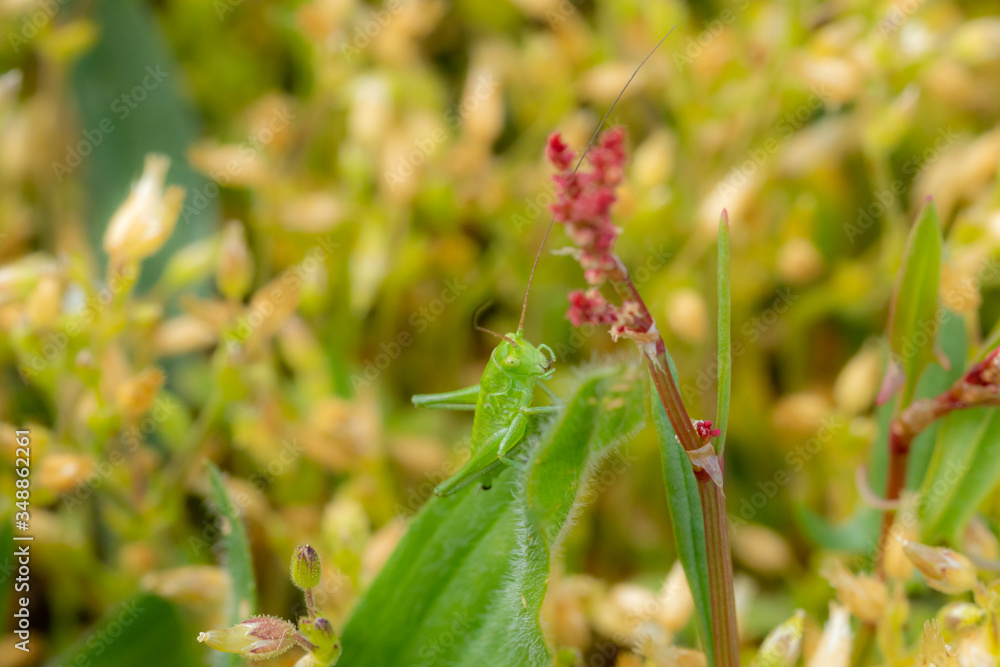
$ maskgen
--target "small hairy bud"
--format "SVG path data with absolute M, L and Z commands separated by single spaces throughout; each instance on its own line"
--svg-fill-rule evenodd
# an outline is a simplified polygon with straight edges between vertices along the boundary
M 325 665 L 332 665 L 336 663 L 343 650 L 330 622 L 325 617 L 318 617 L 313 619 L 306 618 L 300 619 L 299 630 L 313 646 L 310 650 L 318 664 Z
M 296 587 L 305 590 L 317 586 L 320 582 L 322 569 L 320 557 L 313 547 L 307 544 L 297 546 L 291 560 L 291 578 Z
M 199 633 L 198 640 L 219 651 L 237 654 L 256 660 L 274 657 L 283 653 L 295 644 L 295 627 L 292 623 L 276 617 L 268 616 L 256 616 L 229 628 Z

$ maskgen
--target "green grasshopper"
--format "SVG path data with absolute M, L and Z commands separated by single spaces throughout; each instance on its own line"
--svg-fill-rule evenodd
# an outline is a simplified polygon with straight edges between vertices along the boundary
M 535 271 L 543 248 L 553 223 L 551 218 L 530 272 L 517 332 L 502 335 L 475 324 L 475 328 L 503 339 L 493 351 L 479 384 L 450 392 L 434 394 L 419 394 L 412 397 L 413 405 L 420 407 L 475 411 L 471 441 L 472 457 L 456 474 L 435 488 L 435 493 L 440 496 L 447 496 L 478 481 L 483 489 L 488 489 L 503 467 L 513 465 L 510 455 L 524 440 L 529 416 L 550 414 L 559 411 L 558 397 L 540 381 L 552 378 L 555 355 L 547 345 L 534 346 L 522 337 L 528 298 Z M 646 61 L 674 29 L 670 30 L 638 66 L 598 126 L 574 170 L 578 170 L 601 129 L 627 88 Z M 556 405 L 532 407 L 536 385 L 544 390 Z
M 532 407 L 535 387 L 540 386 L 555 402 L 559 399 L 539 381 L 551 378 L 554 372 L 554 352 L 546 345 L 535 346 L 523 338 L 523 321 L 515 333 L 501 335 L 476 325 L 477 329 L 498 336 L 502 341 L 493 351 L 479 384 L 450 392 L 412 396 L 413 405 L 424 407 L 461 410 L 475 410 L 471 441 L 472 456 L 459 472 L 434 489 L 438 496 L 447 496 L 481 479 L 483 489 L 488 489 L 503 465 L 513 465 L 508 455 L 523 442 L 527 426 L 527 418 L 532 415 L 551 414 L 559 409 L 557 405 Z

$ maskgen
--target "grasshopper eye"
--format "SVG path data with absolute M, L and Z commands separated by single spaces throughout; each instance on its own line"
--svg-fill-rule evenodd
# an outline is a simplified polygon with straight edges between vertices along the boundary
M 508 355 L 504 360 L 504 365 L 509 368 L 514 368 L 520 365 L 520 359 L 512 355 Z

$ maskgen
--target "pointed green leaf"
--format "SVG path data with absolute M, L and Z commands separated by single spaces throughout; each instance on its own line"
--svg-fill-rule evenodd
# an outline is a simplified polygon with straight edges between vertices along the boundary
M 693 469 L 690 460 L 677 439 L 664 407 L 656 391 L 651 390 L 651 408 L 660 446 L 663 472 L 676 549 L 687 579 L 697 611 L 698 626 L 709 665 L 714 663 L 707 553 L 702 506 Z M 668 356 L 668 362 L 675 377 L 678 377 L 672 359 Z
M 144 667 L 175 667 L 180 665 L 193 666 L 203 664 L 196 652 L 195 629 L 187 626 L 182 612 L 171 602 L 153 595 L 140 595 L 107 610 L 92 631 L 80 637 L 74 644 L 57 656 L 45 663 L 45 667 L 55 667 L 73 665 L 140 665 Z
M 965 527 L 981 503 L 1000 482 L 1000 410 L 991 407 L 955 411 L 942 420 L 933 457 L 921 493 L 921 526 L 924 538 L 932 541 L 941 539 L 954 540 Z
M 587 481 L 605 452 L 640 426 L 643 387 L 628 370 L 588 369 L 562 412 L 534 440 L 527 463 L 502 471 L 489 491 L 468 488 L 445 498 L 432 497 L 421 509 L 383 570 L 359 603 L 343 633 L 343 663 L 358 667 L 389 665 L 450 665 L 454 666 L 511 665 L 538 667 L 552 663 L 541 633 L 539 616 L 547 585 L 551 555 L 559 546 L 568 519 L 586 496 Z
M 225 521 L 222 536 L 225 552 L 225 563 L 231 579 L 232 589 L 228 618 L 229 624 L 235 624 L 248 618 L 256 612 L 256 587 L 248 538 L 239 513 L 227 493 L 223 474 L 215 464 L 209 461 L 207 465 L 210 481 L 212 501 L 216 510 Z M 213 658 L 221 663 L 235 666 L 241 664 L 242 660 L 238 655 L 218 653 Z
M 916 390 L 915 399 L 934 397 L 947 390 L 963 375 L 967 357 L 967 339 L 964 319 L 956 313 L 944 309 L 939 332 L 941 347 L 951 367 L 947 369 L 936 363 L 931 365 L 925 370 Z M 921 488 L 934 452 L 940 422 L 936 421 L 917 436 L 911 444 L 907 462 L 906 489 L 912 490 Z
M 910 233 L 892 300 L 889 323 L 889 338 L 893 361 L 898 364 L 905 376 L 901 405 L 907 405 L 911 402 L 921 374 L 926 366 L 934 359 L 939 312 L 938 303 L 942 241 L 941 228 L 933 201 L 928 201 L 920 213 L 916 223 Z
M 794 510 L 795 519 L 808 538 L 819 547 L 858 554 L 869 553 L 876 547 L 881 521 L 881 511 L 865 506 L 859 506 L 849 518 L 835 524 L 800 503 L 796 503 Z M 965 327 L 962 318 L 945 310 L 940 327 L 942 346 L 952 368 L 948 371 L 937 364 L 930 365 L 922 375 L 915 394 L 916 398 L 932 397 L 946 390 L 961 375 L 966 353 Z M 871 489 L 877 494 L 884 494 L 888 460 L 888 435 L 894 407 L 890 402 L 877 407 L 876 418 L 877 431 L 871 447 L 867 473 Z M 936 437 L 937 422 L 916 437 L 911 445 L 907 468 L 906 489 L 920 488 L 930 463 Z
M 185 205 L 175 229 L 165 247 L 144 263 L 140 287 L 152 286 L 173 251 L 208 235 L 220 218 L 219 200 L 209 180 L 188 165 L 187 150 L 201 135 L 199 115 L 190 98 L 185 72 L 162 32 L 154 9 L 145 3 L 101 0 L 93 4 L 87 15 L 95 22 L 99 36 L 92 49 L 77 61 L 68 76 L 76 104 L 80 129 L 98 137 L 95 142 L 78 135 L 57 162 L 70 170 L 78 164 L 86 187 L 85 214 L 89 238 L 101 262 L 106 262 L 102 241 L 106 226 L 141 171 L 147 152 L 167 154 L 172 160 L 167 182 L 187 188 Z M 79 145 L 87 145 L 87 153 L 72 159 Z
M 726 442 L 731 392 L 732 357 L 731 352 L 731 304 L 730 281 L 730 234 L 727 212 L 723 210 L 718 232 L 717 290 L 718 310 L 717 337 L 718 394 L 716 426 L 721 432 L 716 441 L 716 449 L 720 459 L 723 455 Z

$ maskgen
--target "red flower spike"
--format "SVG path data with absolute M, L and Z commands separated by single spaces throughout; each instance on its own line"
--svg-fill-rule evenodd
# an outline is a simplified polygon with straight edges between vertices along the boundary
M 568 171 L 574 156 L 558 134 L 551 135 L 546 146 L 546 156 L 561 172 L 552 177 L 556 187 L 557 201 L 550 207 L 555 221 L 565 225 L 567 233 L 581 251 L 578 255 L 588 283 L 595 286 L 604 283 L 607 270 L 615 266 L 614 247 L 620 230 L 612 223 L 611 208 L 616 200 L 614 189 L 621 182 L 625 157 L 624 132 L 621 128 L 613 128 L 603 134 L 587 157 L 592 168 L 588 171 L 572 173 Z
M 561 171 L 568 170 L 576 154 L 563 142 L 559 133 L 553 133 L 548 137 L 546 148 L 546 157 L 555 167 Z
M 570 306 L 566 316 L 574 326 L 578 327 L 585 323 L 596 324 L 609 324 L 614 322 L 616 318 L 616 310 L 613 305 L 608 303 L 596 289 L 584 290 L 575 290 L 568 295 Z

